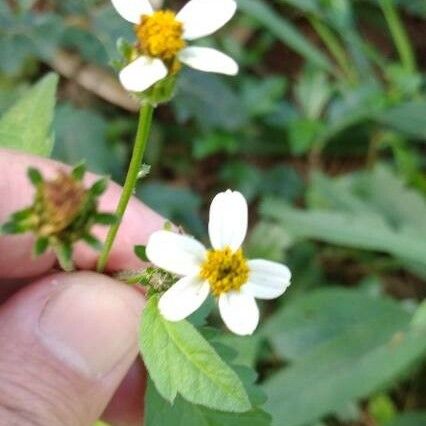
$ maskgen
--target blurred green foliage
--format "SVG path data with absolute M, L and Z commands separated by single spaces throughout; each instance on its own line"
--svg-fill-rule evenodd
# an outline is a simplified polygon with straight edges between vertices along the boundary
M 238 0 L 239 13 L 230 25 L 205 43 L 222 48 L 237 59 L 242 69 L 237 79 L 184 70 L 173 103 L 158 110 L 146 160 L 152 166 L 150 175 L 139 184 L 137 196 L 190 233 L 203 238 L 208 203 L 214 192 L 230 187 L 242 191 L 252 204 L 251 233 L 246 249 L 252 255 L 288 263 L 293 272 L 293 284 L 280 302 L 263 305 L 264 325 L 254 338 L 240 340 L 231 337 L 222 341 L 236 349 L 237 362 L 258 366 L 260 382 L 268 397 L 265 407 L 272 419 L 259 408 L 253 415 L 236 417 L 191 405 L 180 398 L 174 407 L 167 405 L 150 385 L 146 426 L 161 425 L 165 417 L 171 425 L 318 425 L 352 424 L 398 426 L 419 426 L 426 423 L 423 360 L 426 352 L 424 311 L 420 304 L 426 293 L 426 121 L 425 58 L 426 7 L 424 1 L 276 0 Z M 136 127 L 136 115 L 120 107 L 116 86 L 106 102 L 102 91 L 110 92 L 110 83 L 96 84 L 100 77 L 115 75 L 109 64 L 116 58 L 116 40 L 120 37 L 132 41 L 132 29 L 116 14 L 107 0 L 14 0 L 0 2 L 0 145 L 48 156 L 54 142 L 53 157 L 72 165 L 84 158 L 91 170 L 123 180 Z M 56 64 L 59 52 L 79 58 L 77 68 Z M 57 77 L 48 74 L 53 69 L 63 74 L 54 104 Z M 173 8 L 185 3 L 177 0 L 166 3 Z M 155 416 L 160 409 L 164 417 Z

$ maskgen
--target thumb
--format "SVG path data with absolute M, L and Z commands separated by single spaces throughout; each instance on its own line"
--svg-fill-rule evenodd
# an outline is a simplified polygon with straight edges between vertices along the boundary
M 91 426 L 101 415 L 112 396 L 137 356 L 137 327 L 144 300 L 142 295 L 135 289 L 116 282 L 106 276 L 83 272 L 70 274 L 58 274 L 42 280 L 24 289 L 0 307 L 0 424 L 38 425 L 43 426 Z

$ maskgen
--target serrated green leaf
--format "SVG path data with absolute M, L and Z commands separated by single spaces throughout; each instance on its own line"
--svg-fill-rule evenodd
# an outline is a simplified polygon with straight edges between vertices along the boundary
M 237 375 L 218 355 L 212 347 L 188 321 L 172 322 L 165 320 L 159 312 L 157 307 L 158 297 L 152 297 L 148 302 L 143 314 L 140 332 L 140 349 L 144 362 L 157 389 L 164 398 L 172 402 L 179 394 L 188 401 L 214 409 L 236 412 L 244 412 L 250 410 L 251 405 L 245 389 Z
M 149 381 L 145 403 L 146 417 L 144 425 L 149 426 L 229 426 L 270 426 L 270 416 L 260 409 L 256 408 L 245 413 L 230 413 L 214 410 L 198 405 L 192 404 L 186 401 L 182 397 L 177 397 L 173 405 L 172 405 L 162 398 L 151 381 Z
M 49 156 L 53 148 L 53 140 L 51 136 L 51 128 L 53 120 L 55 101 L 55 96 L 58 79 L 57 74 L 48 74 L 34 86 L 4 114 L 0 120 L 0 147 L 5 148 L 10 148 L 42 156 Z
M 410 326 L 411 316 L 397 303 L 392 301 L 372 298 L 358 290 L 328 289 L 318 291 L 288 304 L 274 321 L 274 330 L 267 330 L 276 351 L 286 357 L 293 346 L 290 354 L 294 361 L 290 367 L 283 369 L 264 384 L 264 389 L 268 396 L 266 407 L 273 417 L 273 425 L 300 426 L 314 421 L 343 407 L 349 402 L 375 393 L 391 385 L 409 369 L 423 358 L 426 352 L 426 330 Z M 278 332 L 276 328 L 279 322 L 281 328 Z

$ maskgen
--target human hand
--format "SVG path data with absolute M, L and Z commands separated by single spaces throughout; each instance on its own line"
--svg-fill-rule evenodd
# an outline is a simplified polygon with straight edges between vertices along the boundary
M 54 273 L 55 257 L 49 252 L 34 260 L 31 255 L 33 240 L 30 235 L 0 237 L 0 425 L 90 426 L 104 413 L 103 418 L 115 426 L 141 425 L 143 411 L 144 371 L 141 363 L 137 361 L 137 327 L 144 302 L 143 293 L 103 275 L 90 272 Z M 0 150 L 0 223 L 4 223 L 10 214 L 30 204 L 34 190 L 25 177 L 28 166 L 38 167 L 47 178 L 56 176 L 58 167 L 66 167 L 52 161 L 10 151 Z M 127 210 L 108 264 L 108 271 L 138 268 L 141 263 L 133 253 L 133 245 L 145 243 L 150 233 L 163 225 L 163 219 L 136 200 L 132 200 Z M 94 270 L 98 254 L 84 244 L 76 244 L 74 262 L 78 269 Z M 101 199 L 101 211 L 114 211 L 121 189 L 112 182 Z M 107 229 L 100 228 L 94 232 L 103 240 Z M 97 178 L 87 173 L 87 185 Z

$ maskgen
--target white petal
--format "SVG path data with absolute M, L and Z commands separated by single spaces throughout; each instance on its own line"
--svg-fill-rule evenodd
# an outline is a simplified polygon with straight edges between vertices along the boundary
M 132 23 L 136 24 L 140 23 L 142 15 L 151 15 L 153 12 L 153 8 L 148 0 L 112 0 L 112 3 L 118 13 L 126 20 Z
M 198 47 L 192 46 L 184 49 L 180 52 L 179 57 L 180 61 L 193 68 L 201 71 L 219 73 L 229 75 L 236 75 L 238 72 L 238 65 L 232 58 L 216 49 L 203 47 Z
M 188 236 L 181 235 L 173 232 L 160 230 L 151 234 L 146 247 L 146 254 L 149 260 L 157 266 L 170 272 L 180 275 L 192 275 L 198 272 L 200 265 L 203 261 L 205 256 L 206 250 L 204 246 L 196 240 Z
M 188 316 L 198 309 L 208 296 L 210 288 L 208 282 L 204 282 L 199 279 L 198 276 L 191 276 L 182 278 L 178 281 L 168 290 L 160 298 L 158 307 L 162 315 L 169 321 L 180 321 Z
M 236 2 L 233 0 L 190 0 L 181 10 L 176 17 L 177 20 L 183 23 L 184 31 L 184 38 L 190 40 L 206 36 L 215 32 L 222 27 L 232 18 L 235 13 L 237 6 Z
M 228 191 L 217 194 L 213 200 L 210 207 L 209 226 L 209 235 L 212 246 L 216 249 L 221 249 L 227 247 L 237 250 L 241 245 L 247 233 L 248 211 L 247 202 L 241 193 L 236 191 L 226 190 Z
M 250 271 L 248 282 L 240 289 L 245 293 L 260 299 L 273 299 L 282 295 L 290 284 L 291 276 L 291 272 L 286 266 L 276 262 L 258 259 L 248 261 L 248 264 Z
M 259 320 L 259 311 L 254 298 L 241 292 L 236 292 L 223 293 L 219 298 L 219 309 L 222 318 L 229 329 L 236 334 L 241 335 L 251 335 L 257 327 Z
M 152 59 L 145 56 L 141 56 L 121 70 L 119 77 L 121 83 L 127 91 L 138 92 L 143 92 L 157 82 L 166 77 L 168 72 L 166 67 L 160 59 Z

